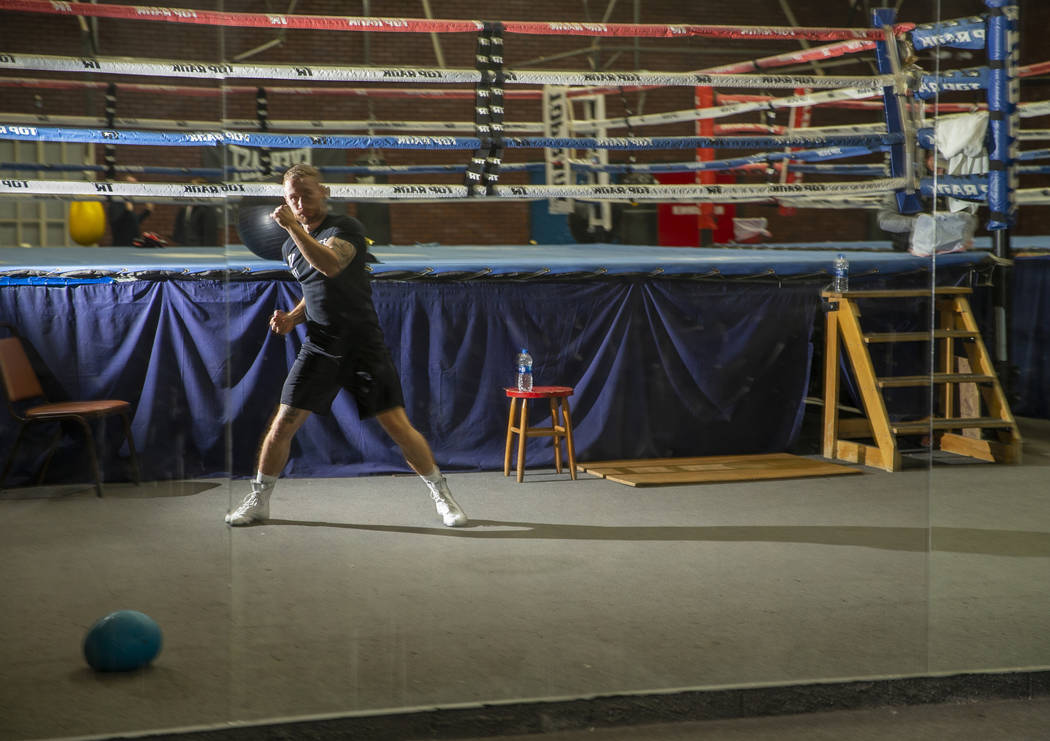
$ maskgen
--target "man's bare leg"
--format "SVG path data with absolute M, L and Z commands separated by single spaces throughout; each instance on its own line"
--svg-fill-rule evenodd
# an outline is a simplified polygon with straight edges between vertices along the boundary
M 446 526 L 455 527 L 466 525 L 469 519 L 453 499 L 445 477 L 441 473 L 435 462 L 431 448 L 426 440 L 411 423 L 403 407 L 397 407 L 378 414 L 377 419 L 390 437 L 400 448 L 408 464 L 426 483 L 437 510 Z
M 259 455 L 258 472 L 270 477 L 278 477 L 286 464 L 289 456 L 291 442 L 298 430 L 310 415 L 309 411 L 295 408 L 281 404 L 271 421 L 261 446 Z
M 227 514 L 225 519 L 227 523 L 233 526 L 241 526 L 268 519 L 269 515 L 269 500 L 278 477 L 288 460 L 291 441 L 298 430 L 309 416 L 310 412 L 281 404 L 270 423 L 260 449 L 257 477 L 252 481 L 252 490 L 235 510 Z

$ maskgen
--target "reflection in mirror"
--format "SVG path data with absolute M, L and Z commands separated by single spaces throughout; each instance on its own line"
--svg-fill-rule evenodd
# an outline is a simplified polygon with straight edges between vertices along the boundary
M 34 738 L 129 733 L 352 716 L 414 718 L 426 708 L 554 714 L 571 727 L 601 717 L 660 720 L 679 702 L 700 718 L 714 696 L 779 712 L 786 694 L 813 708 L 815 683 L 844 706 L 858 685 L 888 704 L 908 681 L 965 672 L 994 688 L 999 673 L 1047 665 L 1045 564 L 1050 534 L 1042 482 L 1050 447 L 1045 348 L 1048 213 L 1041 122 L 1049 93 L 1038 31 L 1050 22 L 1043 4 L 968 0 L 894 4 L 783 2 L 768 15 L 705 3 L 609 3 L 600 19 L 570 4 L 511 4 L 498 25 L 486 4 L 414 5 L 309 1 L 269 15 L 240 0 L 144 9 L 120 4 L 33 4 L 0 11 L 9 46 L 0 56 L 0 324 L 0 350 L 24 342 L 41 392 L 4 373 L 10 409 L 0 432 L 5 467 L 0 522 L 10 604 L 0 620 L 5 635 L 3 736 Z M 127 609 L 155 619 L 164 644 L 148 668 L 97 673 L 82 658 L 83 635 L 100 618 Z M 134 483 L 120 425 L 17 421 L 40 395 L 51 401 L 127 399 L 143 483 Z M 606 713 L 594 698 L 637 696 L 652 706 Z M 104 496 L 96 496 L 88 445 L 97 447 Z

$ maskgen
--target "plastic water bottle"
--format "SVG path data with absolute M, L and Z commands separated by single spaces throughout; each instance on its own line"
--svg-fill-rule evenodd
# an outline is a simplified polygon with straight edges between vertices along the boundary
M 522 348 L 517 357 L 517 387 L 519 391 L 531 391 L 533 387 L 533 359 L 526 348 Z
M 833 263 L 833 274 L 832 291 L 840 293 L 848 291 L 849 269 L 849 263 L 842 253 L 839 253 Z

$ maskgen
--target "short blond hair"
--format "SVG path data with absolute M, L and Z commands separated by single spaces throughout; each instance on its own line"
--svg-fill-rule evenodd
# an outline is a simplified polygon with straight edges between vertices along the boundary
M 313 178 L 320 183 L 321 179 L 321 174 L 318 169 L 310 165 L 302 163 L 299 163 L 292 166 L 285 171 L 282 182 L 286 183 L 290 181 L 307 177 Z

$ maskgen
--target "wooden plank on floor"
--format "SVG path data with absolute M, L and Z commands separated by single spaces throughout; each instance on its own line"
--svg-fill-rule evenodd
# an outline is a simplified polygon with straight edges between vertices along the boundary
M 578 468 L 587 473 L 631 486 L 643 486 L 764 480 L 863 473 L 859 469 L 819 460 L 815 460 L 784 453 L 770 454 L 606 461 L 578 463 Z

